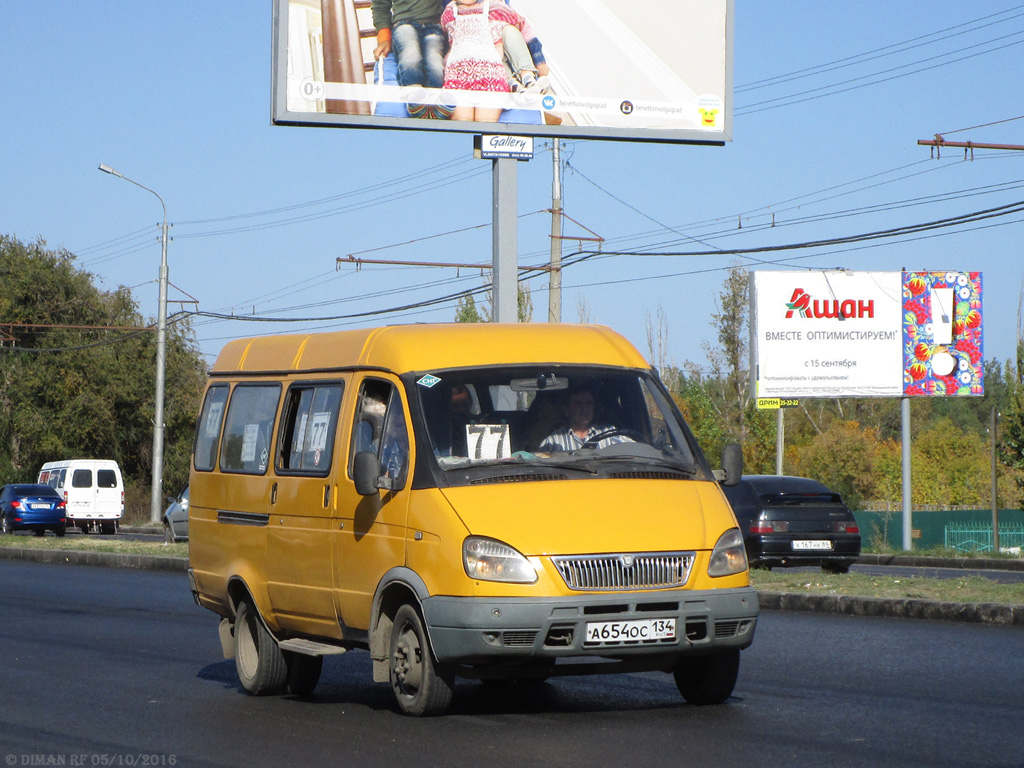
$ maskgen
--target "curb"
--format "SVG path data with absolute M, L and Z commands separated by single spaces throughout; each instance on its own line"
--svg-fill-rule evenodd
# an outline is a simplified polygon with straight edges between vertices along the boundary
M 48 564 L 101 566 L 141 570 L 153 570 L 179 572 L 185 572 L 188 567 L 188 559 L 164 556 L 128 554 L 72 550 L 44 550 L 24 548 L 0 548 L 0 558 L 12 560 L 23 560 Z
M 971 570 L 998 570 L 1018 572 L 1024 570 L 1024 559 L 984 558 L 946 558 L 929 556 L 861 554 L 856 564 L 891 566 L 903 566 L 925 568 L 941 568 Z
M 760 609 L 768 610 L 827 613 L 842 615 L 936 620 L 991 624 L 1009 626 L 1024 626 L 1024 605 L 1013 605 L 989 603 L 969 604 L 935 601 L 912 598 L 876 598 L 841 595 L 812 595 L 759 591 L 758 596 Z

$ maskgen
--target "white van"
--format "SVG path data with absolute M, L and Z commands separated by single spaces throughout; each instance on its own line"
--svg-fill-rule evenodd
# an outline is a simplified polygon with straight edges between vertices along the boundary
M 63 494 L 66 504 L 67 526 L 79 526 L 83 533 L 96 526 L 102 534 L 114 534 L 124 511 L 124 485 L 117 461 L 96 459 L 73 459 L 45 463 L 39 472 L 38 483 L 49 485 Z

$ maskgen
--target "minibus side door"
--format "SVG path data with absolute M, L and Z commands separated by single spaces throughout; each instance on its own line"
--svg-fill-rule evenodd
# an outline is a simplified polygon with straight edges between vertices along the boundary
M 267 546 L 268 592 L 277 621 L 281 627 L 316 636 L 339 638 L 341 634 L 333 599 L 332 538 L 335 477 L 338 473 L 335 446 L 345 389 L 344 380 L 295 381 L 286 390 L 281 411 L 274 454 L 274 477 L 271 488 Z
M 334 543 L 335 597 L 341 621 L 346 627 L 368 630 L 373 595 L 383 575 L 390 569 L 405 564 L 406 527 L 411 491 L 411 467 L 414 460 L 404 389 L 396 377 L 377 373 L 361 375 L 354 383 L 358 395 L 352 417 L 345 472 L 339 474 Z M 370 452 L 375 456 L 385 488 L 367 497 L 357 493 L 353 479 L 354 456 L 360 452 Z

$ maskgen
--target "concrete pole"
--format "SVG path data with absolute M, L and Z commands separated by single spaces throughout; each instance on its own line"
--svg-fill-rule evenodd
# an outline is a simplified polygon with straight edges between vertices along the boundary
M 553 145 L 553 173 L 552 200 L 550 273 L 549 278 L 549 306 L 548 321 L 554 323 L 561 322 L 561 300 L 562 196 L 560 158 L 560 140 L 555 137 Z

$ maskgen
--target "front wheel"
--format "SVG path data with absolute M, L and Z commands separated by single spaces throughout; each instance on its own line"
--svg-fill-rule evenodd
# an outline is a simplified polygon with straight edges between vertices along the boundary
M 447 666 L 435 662 L 422 620 L 414 607 L 407 604 L 398 609 L 392 628 L 389 659 L 391 684 L 398 704 L 403 713 L 415 716 L 427 716 L 441 714 L 447 710 L 453 697 L 454 675 Z
M 234 632 L 236 648 L 235 652 L 236 670 L 243 688 L 250 694 L 256 696 L 276 694 L 284 690 L 288 670 L 284 656 L 277 643 L 263 625 L 254 607 L 246 599 L 239 603 L 235 619 Z
M 169 544 L 174 543 L 174 536 L 171 529 L 170 525 L 168 523 L 164 523 L 163 530 L 163 537 L 164 543 Z
M 710 655 L 686 657 L 678 662 L 673 672 L 678 689 L 688 703 L 699 705 L 721 704 L 731 696 L 738 674 L 740 658 L 740 650 L 735 647 Z

